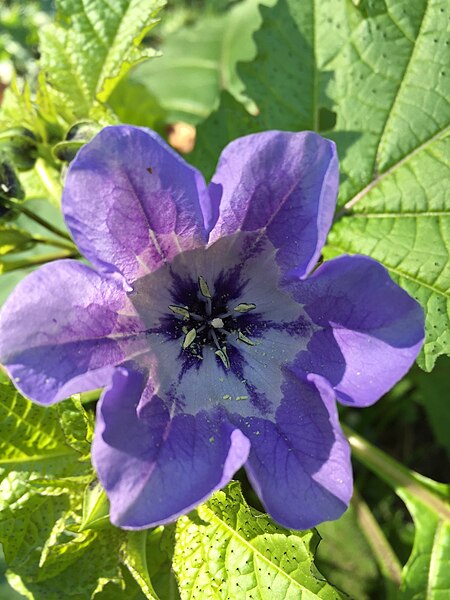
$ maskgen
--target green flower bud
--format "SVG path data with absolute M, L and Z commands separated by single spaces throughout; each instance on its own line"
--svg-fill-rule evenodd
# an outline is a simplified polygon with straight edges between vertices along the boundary
M 82 121 L 73 125 L 68 131 L 65 137 L 65 140 L 57 144 L 53 148 L 53 154 L 58 159 L 65 162 L 71 162 L 80 148 L 89 141 L 99 132 L 102 127 L 98 123 L 91 121 Z
M 16 127 L 0 132 L 0 149 L 4 151 L 14 163 L 15 167 L 19 170 L 24 171 L 31 169 L 34 165 L 37 155 L 37 139 L 33 132 L 24 127 Z

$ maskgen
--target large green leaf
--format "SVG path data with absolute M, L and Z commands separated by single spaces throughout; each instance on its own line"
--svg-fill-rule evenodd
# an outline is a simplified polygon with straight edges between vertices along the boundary
M 349 29 L 348 20 L 356 10 L 352 4 L 331 0 L 320 1 L 310 0 L 301 3 L 294 0 L 278 0 L 274 6 L 264 6 L 260 8 L 263 20 L 262 26 L 254 36 L 257 47 L 257 58 L 249 64 L 243 63 L 238 67 L 238 73 L 242 78 L 247 94 L 257 105 L 258 115 L 252 118 L 241 106 L 224 93 L 219 109 L 198 128 L 198 141 L 191 160 L 210 176 L 220 152 L 227 143 L 238 136 L 252 132 L 274 129 L 298 131 L 307 129 L 324 131 L 329 128 L 332 104 L 326 95 L 325 86 L 333 74 L 328 70 L 330 62 L 344 43 Z
M 117 0 L 112 4 L 105 2 L 90 2 L 86 0 L 57 0 L 57 22 L 42 29 L 40 38 L 41 66 L 47 75 L 48 81 L 60 98 L 59 108 L 63 113 L 70 115 L 69 121 L 93 114 L 93 106 L 97 101 L 105 102 L 119 81 L 132 66 L 154 54 L 153 50 L 138 47 L 144 36 L 156 22 L 157 13 L 164 4 L 164 0 Z
M 252 35 L 261 23 L 258 6 L 263 0 L 245 0 L 223 14 L 208 15 L 198 20 L 193 26 L 179 29 L 167 37 L 161 46 L 162 56 L 154 61 L 149 61 L 137 67 L 129 78 L 132 83 L 141 83 L 167 112 L 167 122 L 183 121 L 195 124 L 205 119 L 218 104 L 220 90 L 228 90 L 237 97 L 241 97 L 243 85 L 236 72 L 236 65 L 239 60 L 249 60 L 254 57 L 255 51 Z M 124 81 L 120 87 L 126 87 L 129 81 Z
M 274 8 L 263 8 L 264 24 L 256 35 L 258 59 L 241 71 L 248 90 L 261 111 L 256 120 L 244 114 L 238 105 L 230 106 L 229 99 L 198 131 L 198 145 L 192 158 L 210 174 L 221 148 L 234 136 L 263 129 L 316 129 L 336 141 L 341 162 L 342 179 L 339 199 L 340 213 L 329 239 L 328 257 L 345 252 L 367 254 L 383 263 L 398 282 L 423 305 L 426 313 L 426 342 L 419 363 L 430 371 L 438 355 L 450 352 L 450 271 L 449 266 L 450 210 L 448 198 L 450 142 L 450 79 L 447 73 L 449 4 L 442 0 L 393 1 L 368 0 L 357 2 L 280 0 Z M 336 124 L 332 129 L 332 114 L 336 113 Z
M 218 599 L 289 600 L 321 598 L 338 599 L 342 596 L 326 582 L 315 566 L 313 560 L 319 538 L 314 531 L 293 532 L 276 525 L 270 518 L 249 507 L 243 499 L 238 482 L 233 482 L 224 490 L 218 492 L 207 502 L 199 507 L 196 512 L 178 520 L 173 561 L 173 567 L 178 579 L 182 599 L 198 599 L 205 598 Z

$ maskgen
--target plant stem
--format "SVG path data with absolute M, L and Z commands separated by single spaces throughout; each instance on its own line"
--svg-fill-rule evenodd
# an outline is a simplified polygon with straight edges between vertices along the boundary
M 56 235 L 72 242 L 71 238 L 69 234 L 55 226 L 43 218 L 37 215 L 23 205 L 23 204 L 12 199 L 4 200 L 23 214 L 40 225 Z
M 398 588 L 401 583 L 401 575 L 402 567 L 397 557 L 391 547 L 382 530 L 368 506 L 362 498 L 356 488 L 354 490 L 352 501 L 356 516 L 366 539 L 371 548 L 378 563 L 381 571 L 385 578 L 392 582 Z
M 0 273 L 6 273 L 17 270 L 41 265 L 57 260 L 71 258 L 78 258 L 79 254 L 76 252 L 71 252 L 67 251 L 65 252 L 35 256 L 25 259 L 3 263 L 0 267 Z
M 406 467 L 371 444 L 346 425 L 342 425 L 344 432 L 348 439 L 354 455 L 359 460 L 374 473 L 375 473 L 396 491 L 403 489 L 433 510 L 443 519 L 450 520 L 450 507 L 422 481 L 419 475 Z
M 77 250 L 74 244 L 68 242 L 62 241 L 52 238 L 48 238 L 41 236 L 36 235 L 31 238 L 34 242 L 43 244 L 50 245 L 68 250 L 68 251 L 73 252 Z

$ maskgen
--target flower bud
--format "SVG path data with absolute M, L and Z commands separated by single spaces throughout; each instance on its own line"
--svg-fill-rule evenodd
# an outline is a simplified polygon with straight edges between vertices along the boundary
M 64 162 L 71 162 L 80 148 L 86 143 L 88 142 L 100 131 L 101 127 L 98 123 L 91 121 L 82 121 L 73 125 L 68 131 L 65 137 L 65 140 L 57 144 L 53 148 L 53 153 L 56 158 Z
M 0 157 L 0 219 L 7 219 L 11 217 L 15 211 L 11 208 L 7 200 L 10 198 L 24 199 L 24 192 L 18 178 L 12 165 L 5 157 Z
M 6 152 L 18 170 L 25 171 L 31 169 L 34 165 L 37 155 L 36 147 L 37 145 L 37 140 L 33 132 L 24 127 L 16 127 L 0 132 L 0 148 Z

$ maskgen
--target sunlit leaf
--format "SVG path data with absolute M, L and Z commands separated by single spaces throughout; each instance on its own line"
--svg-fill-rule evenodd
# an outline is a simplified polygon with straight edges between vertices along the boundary
M 119 81 L 133 65 L 155 54 L 153 50 L 138 47 L 145 35 L 157 21 L 157 14 L 164 4 L 164 0 L 117 0 L 114 4 L 114 9 L 109 3 L 89 2 L 85 0 L 57 0 L 57 22 L 44 28 L 40 34 L 41 66 L 47 74 L 48 82 L 59 97 L 59 107 L 63 114 L 72 114 L 72 120 L 92 115 L 93 106 L 97 101 L 105 102 Z
M 295 600 L 301 597 L 310 598 L 337 599 L 342 597 L 337 590 L 330 586 L 316 568 L 313 561 L 319 537 L 314 531 L 293 532 L 276 525 L 269 517 L 249 507 L 243 498 L 238 483 L 231 483 L 226 489 L 215 493 L 211 500 L 200 506 L 197 511 L 179 519 L 177 525 L 173 562 L 173 567 L 178 579 L 182 599 L 223 598 L 263 600 L 278 598 L 285 600 Z

